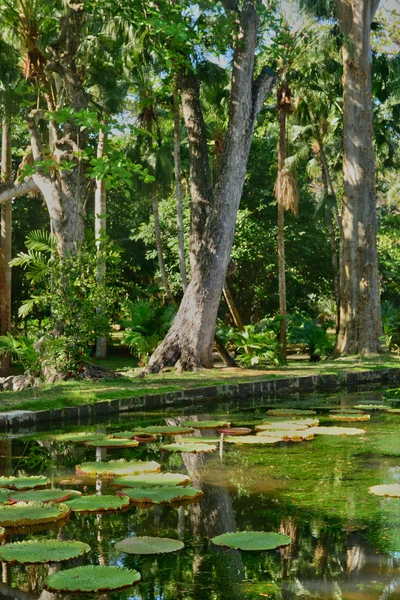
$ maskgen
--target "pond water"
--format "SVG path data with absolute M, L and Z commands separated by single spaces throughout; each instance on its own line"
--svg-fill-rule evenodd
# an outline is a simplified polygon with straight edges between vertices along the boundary
M 106 450 L 86 447 L 82 444 L 52 441 L 52 433 L 41 432 L 30 435 L 1 436 L 0 445 L 0 475 L 15 474 L 19 471 L 29 474 L 43 474 L 50 478 L 52 487 L 59 487 L 60 481 L 75 475 L 75 465 L 88 461 L 125 458 L 158 461 L 163 471 L 186 473 L 204 496 L 200 502 L 180 505 L 134 506 L 123 512 L 88 514 L 73 513 L 67 522 L 49 529 L 7 535 L 6 541 L 51 538 L 82 541 L 90 545 L 92 551 L 84 557 L 65 563 L 27 566 L 3 564 L 0 598 L 55 600 L 73 598 L 112 600 L 252 600 L 266 598 L 277 600 L 307 599 L 324 600 L 400 600 L 400 499 L 372 496 L 367 489 L 373 485 L 400 482 L 400 415 L 371 411 L 371 419 L 365 423 L 341 423 L 336 425 L 364 428 L 366 434 L 349 437 L 316 435 L 312 441 L 282 443 L 271 446 L 224 444 L 222 450 L 207 454 L 178 454 L 159 450 L 161 444 L 172 442 L 173 438 L 141 445 L 137 448 Z M 165 411 L 118 415 L 113 419 L 87 426 L 85 430 L 112 433 L 141 426 L 173 424 L 187 417 L 202 419 L 227 417 L 232 425 L 253 426 L 266 420 L 266 410 L 271 407 L 316 408 L 321 425 L 330 424 L 327 409 L 381 401 L 382 392 L 374 391 L 369 393 L 306 396 L 300 400 L 287 397 L 278 404 L 269 400 L 200 405 Z M 141 582 L 136 586 L 113 592 L 79 595 L 58 594 L 43 590 L 45 576 L 55 571 L 89 563 L 133 568 L 141 572 Z M 293 538 L 291 545 L 277 550 L 250 552 L 217 548 L 209 539 L 222 533 L 243 530 L 282 532 Z M 133 535 L 161 536 L 182 540 L 186 546 L 180 551 L 165 555 L 139 556 L 116 552 L 114 542 Z M 84 493 L 116 494 L 111 479 L 84 479 Z M 217 432 L 202 430 L 194 435 L 214 438 Z M 82 426 L 69 429 L 84 430 Z

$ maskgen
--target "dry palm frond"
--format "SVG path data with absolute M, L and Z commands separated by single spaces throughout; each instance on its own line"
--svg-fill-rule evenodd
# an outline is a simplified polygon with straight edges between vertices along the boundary
M 274 192 L 278 202 L 284 209 L 286 211 L 291 210 L 297 217 L 299 210 L 299 192 L 296 178 L 292 171 L 284 168 L 278 173 L 278 177 L 275 184 Z

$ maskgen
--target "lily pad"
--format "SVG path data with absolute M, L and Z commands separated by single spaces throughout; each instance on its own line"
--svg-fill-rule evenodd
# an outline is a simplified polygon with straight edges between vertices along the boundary
M 0 477 L 0 488 L 6 488 L 18 490 L 32 489 L 37 488 L 44 487 L 50 483 L 50 481 L 47 477 L 43 476 L 20 476 L 18 477 L 12 476 L 8 477 Z
M 174 502 L 179 502 L 187 500 L 195 501 L 201 499 L 203 495 L 202 491 L 189 486 L 185 487 L 179 486 L 174 487 L 170 486 L 153 486 L 155 487 L 133 488 L 124 488 L 117 494 L 125 495 L 129 497 L 132 503 L 137 504 L 166 504 Z
M 332 414 L 364 414 L 364 411 L 360 409 L 348 409 L 342 408 L 344 409 L 331 409 L 329 412 Z
M 287 430 L 279 432 L 282 441 L 291 441 L 295 442 L 308 441 L 314 439 L 314 433 L 310 433 L 310 429 L 298 431 L 298 430 L 291 431 L 293 430 Z M 269 431 L 261 431 L 256 434 L 256 436 L 261 438 L 265 437 L 268 439 L 274 436 L 268 435 Z
M 148 472 L 158 472 L 160 469 L 160 464 L 153 461 L 144 462 L 140 461 L 127 461 L 124 459 L 121 460 L 104 462 L 100 461 L 83 463 L 76 466 L 76 473 L 86 475 L 93 477 L 113 477 L 116 475 L 130 475 Z
M 6 531 L 4 527 L 0 527 L 0 540 L 1 540 L 5 537 Z
M 292 541 L 290 537 L 284 534 L 272 532 L 238 532 L 234 533 L 228 533 L 212 538 L 211 542 L 216 545 L 236 549 L 252 551 L 260 551 L 274 549 L 289 545 Z
M 354 406 L 357 409 L 367 410 L 369 411 L 374 410 L 383 411 L 387 411 L 389 407 L 387 405 L 379 404 L 362 404 Z
M 254 436 L 227 436 L 224 438 L 224 442 L 238 444 L 273 444 L 284 441 L 282 437 L 270 436 L 265 435 L 261 436 L 252 435 Z
M 141 434 L 135 435 L 134 438 L 137 442 L 142 443 L 148 443 L 152 442 L 157 441 L 157 434 L 143 433 Z
M 184 421 L 185 426 L 190 427 L 196 429 L 216 429 L 224 427 L 230 427 L 230 422 L 214 420 L 208 421 Z
M 387 497 L 400 497 L 400 484 L 389 484 L 385 485 L 381 485 L 373 486 L 369 488 L 369 492 L 374 495 L 382 496 Z
M 217 429 L 218 433 L 222 434 L 231 435 L 246 435 L 251 434 L 252 430 L 250 428 L 242 427 L 232 427 L 234 428 L 229 428 Z
M 334 436 L 341 435 L 347 436 L 354 435 L 360 435 L 365 434 L 366 430 L 362 429 L 355 428 L 335 427 L 312 427 L 309 431 L 316 435 L 336 435 Z
M 139 435 L 142 433 L 147 433 L 165 435 L 173 435 L 193 433 L 194 429 L 190 426 L 186 426 L 186 422 L 181 426 L 150 426 L 143 428 L 138 428 L 135 433 L 135 435 Z
M 50 590 L 59 591 L 82 592 L 93 592 L 113 590 L 131 586 L 138 582 L 141 577 L 138 571 L 112 566 L 87 565 L 60 571 L 48 576 L 45 580 L 45 586 Z
M 344 413 L 340 414 L 333 414 L 329 415 L 330 419 L 335 421 L 350 422 L 362 421 L 366 421 L 370 419 L 370 415 L 368 414 L 350 414 Z
M 184 543 L 178 540 L 167 538 L 143 536 L 141 537 L 133 536 L 120 541 L 115 544 L 115 549 L 120 552 L 131 554 L 145 555 L 167 553 L 174 552 L 180 550 L 184 547 Z
M 77 541 L 60 541 L 56 539 L 44 539 L 42 540 L 33 540 L 10 543 L 0 546 L 0 560 L 13 563 L 28 564 L 57 562 L 74 559 L 90 551 L 90 545 Z
M 136 431 L 123 431 L 119 432 L 116 432 L 112 433 L 112 437 L 114 438 L 118 438 L 133 439 L 134 437 L 137 433 Z
M 27 526 L 44 523 L 49 523 L 58 521 L 68 516 L 70 512 L 70 508 L 66 504 L 60 503 L 56 504 L 52 503 L 32 502 L 26 503 L 22 502 L 10 505 L 0 505 L 0 526 L 13 527 Z
M 176 436 L 175 439 L 177 443 L 182 444 L 218 444 L 221 440 L 221 435 L 217 436 L 208 437 L 192 436 Z
M 129 497 L 120 495 L 116 496 L 110 495 L 87 495 L 72 499 L 66 503 L 73 512 L 93 512 L 116 511 L 128 507 L 130 503 Z
M 82 442 L 86 442 L 104 439 L 106 435 L 101 433 L 87 432 L 70 432 L 72 433 L 59 434 L 52 437 L 53 440 L 60 442 L 73 442 L 77 443 Z
M 95 441 L 91 441 L 85 442 L 85 446 L 89 447 L 112 448 L 122 448 L 135 447 L 139 445 L 138 441 L 127 438 L 105 438 Z
M 8 502 L 9 501 L 9 497 L 12 492 L 10 489 L 6 488 L 0 488 L 0 503 Z
M 203 453 L 212 452 L 216 450 L 217 446 L 211 444 L 203 443 L 191 443 L 193 444 L 176 442 L 171 444 L 161 446 L 161 450 L 164 450 L 172 452 L 195 453 Z
M 287 429 L 294 430 L 302 430 L 306 429 L 310 427 L 318 426 L 320 420 L 316 419 L 300 419 L 296 421 L 294 420 L 287 421 L 265 422 L 261 424 L 255 426 L 256 431 L 271 430 L 283 430 Z
M 45 489 L 41 490 L 37 490 L 19 491 L 9 492 L 9 502 L 33 502 L 37 501 L 46 503 L 51 502 L 58 503 L 67 501 L 74 497 L 81 495 L 81 492 L 73 490 L 64 489 Z
M 400 414 L 400 409 L 396 408 L 389 408 L 387 411 L 388 413 L 393 414 Z
M 142 487 L 140 488 L 159 486 L 185 486 L 191 483 L 191 479 L 189 476 L 178 473 L 145 473 L 143 474 L 114 478 L 113 484 L 124 487 Z
M 268 416 L 269 415 L 278 416 L 308 416 L 315 415 L 317 414 L 315 410 L 311 410 L 291 409 L 271 409 L 267 411 Z

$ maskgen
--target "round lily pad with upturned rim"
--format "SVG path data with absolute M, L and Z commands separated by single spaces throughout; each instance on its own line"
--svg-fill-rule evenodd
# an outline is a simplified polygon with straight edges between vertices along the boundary
M 224 436 L 224 442 L 229 443 L 233 443 L 238 445 L 243 444 L 275 444 L 283 441 L 282 437 L 269 436 L 263 435 L 265 436 L 259 436 L 254 435 L 250 436 Z
M 125 495 L 87 495 L 72 499 L 66 503 L 73 512 L 103 512 L 120 510 L 129 506 L 131 500 Z
M 106 434 L 102 433 L 86 432 L 72 432 L 70 433 L 59 434 L 52 437 L 53 440 L 60 442 L 68 442 L 75 443 L 92 441 L 99 440 L 106 438 Z
M 202 491 L 189 486 L 185 487 L 179 486 L 163 486 L 155 487 L 135 488 L 125 488 L 118 492 L 118 494 L 125 495 L 129 497 L 132 503 L 137 504 L 166 504 L 176 502 L 180 502 L 188 500 L 193 501 L 200 500 L 203 495 Z
M 357 435 L 361 435 L 365 434 L 366 430 L 362 429 L 355 428 L 341 427 L 324 427 L 318 426 L 320 427 L 312 427 L 309 431 L 316 435 L 342 435 L 346 436 Z
M 5 537 L 6 531 L 4 527 L 0 527 L 0 540 L 1 540 Z
M 346 408 L 340 409 L 341 408 L 337 409 L 331 409 L 329 412 L 332 414 L 356 414 L 364 414 L 364 411 L 360 409 L 344 409 Z
M 70 514 L 70 509 L 66 504 L 62 503 L 55 504 L 53 503 L 31 502 L 27 503 L 23 502 L 9 505 L 0 505 L 0 525 L 6 527 L 17 527 L 56 522 L 65 518 Z
M 369 492 L 374 495 L 386 497 L 396 497 L 396 498 L 400 497 L 400 484 L 386 484 L 382 485 L 373 486 L 369 488 Z
M 140 581 L 141 577 L 139 572 L 134 570 L 112 566 L 87 565 L 70 569 L 59 571 L 48 576 L 45 580 L 45 587 L 50 590 L 62 592 L 88 592 L 109 591 L 131 586 Z
M 242 427 L 232 427 L 234 428 L 229 428 L 217 429 L 218 433 L 222 434 L 231 435 L 231 436 L 236 435 L 246 435 L 251 434 L 252 430 L 250 428 Z M 206 437 L 204 440 L 206 441 Z
M 6 488 L 18 490 L 32 489 L 37 488 L 44 487 L 51 483 L 47 477 L 39 475 L 41 476 L 20 476 L 0 477 L 0 488 Z
M 44 489 L 41 490 L 13 491 L 9 492 L 9 501 L 14 503 L 19 502 L 33 502 L 37 501 L 46 503 L 51 502 L 58 503 L 67 501 L 76 496 L 81 496 L 81 492 L 75 490 L 61 489 Z
M 387 411 L 389 407 L 385 405 L 381 404 L 360 404 L 355 406 L 356 409 L 368 410 L 368 411 L 372 410 L 383 411 Z
M 85 446 L 88 447 L 111 448 L 109 449 L 116 448 L 124 448 L 135 447 L 139 445 L 138 441 L 127 438 L 105 438 L 95 441 L 90 441 L 84 442 Z
M 76 466 L 76 473 L 86 475 L 93 477 L 113 477 L 116 475 L 128 475 L 149 472 L 159 472 L 161 465 L 153 461 L 144 462 L 142 461 L 127 461 L 124 459 L 116 461 L 110 461 L 104 462 L 100 461 L 83 463 Z
M 148 426 L 144 428 L 139 428 L 135 431 L 135 435 L 139 435 L 142 433 L 147 433 L 163 435 L 177 435 L 181 433 L 184 434 L 193 433 L 193 428 L 189 426 L 186 426 L 186 422 L 179 426 Z
M 180 550 L 184 547 L 184 543 L 178 540 L 167 538 L 143 536 L 132 536 L 116 543 L 114 547 L 117 551 L 131 554 L 144 555 L 148 555 L 174 552 Z
M 287 421 L 283 422 L 269 423 L 265 423 L 255 426 L 255 431 L 262 431 L 266 430 L 270 431 L 295 430 L 301 431 L 306 429 L 310 427 L 311 425 L 301 423 L 297 424 L 295 422 Z
M 288 409 L 271 409 L 266 411 L 268 415 L 277 416 L 308 416 L 315 415 L 317 414 L 315 410 Z
M 217 536 L 211 539 L 211 542 L 216 545 L 234 549 L 253 551 L 261 551 L 275 549 L 289 545 L 292 541 L 290 537 L 284 534 L 272 532 L 249 532 L 244 532 L 228 533 Z
M 389 408 L 387 411 L 388 413 L 393 414 L 400 414 L 400 409 L 398 408 Z
M 351 422 L 366 421 L 370 419 L 370 415 L 368 414 L 359 414 L 337 413 L 335 414 L 331 414 L 330 413 L 329 418 L 334 421 Z
M 113 481 L 113 485 L 124 487 L 141 487 L 168 486 L 185 486 L 191 483 L 191 479 L 189 476 L 178 473 L 143 473 L 145 474 L 134 475 L 115 478 Z
M 171 444 L 161 446 L 160 449 L 172 452 L 193 453 L 206 453 L 216 451 L 218 447 L 212 444 L 202 443 L 182 443 L 176 442 Z
M 278 432 L 282 441 L 291 441 L 295 442 L 308 441 L 312 440 L 314 438 L 314 434 L 308 429 L 304 430 L 286 430 Z M 271 436 L 268 431 L 256 432 L 256 436 L 262 438 L 270 438 Z
M 222 421 L 214 420 L 208 421 L 185 421 L 183 424 L 188 427 L 196 429 L 216 429 L 224 427 L 230 427 L 230 422 L 221 420 Z
M 143 434 L 139 434 L 134 436 L 134 439 L 139 443 L 148 443 L 156 441 L 158 439 L 156 434 L 144 433 Z
M 76 558 L 90 551 L 91 547 L 87 544 L 79 541 L 62 541 L 55 539 L 44 539 L 42 540 L 33 540 L 10 543 L 0 546 L 0 560 L 13 563 L 28 564 L 59 562 Z

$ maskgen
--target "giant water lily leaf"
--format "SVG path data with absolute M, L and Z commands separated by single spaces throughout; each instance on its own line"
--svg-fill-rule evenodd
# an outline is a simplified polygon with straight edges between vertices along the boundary
M 135 435 L 140 435 L 141 433 L 145 433 L 165 435 L 176 435 L 180 433 L 184 434 L 193 433 L 194 429 L 190 426 L 186 426 L 186 422 L 180 426 L 148 426 L 144 428 L 139 428 L 135 431 Z
M 77 541 L 60 541 L 56 539 L 44 539 L 42 540 L 33 540 L 10 543 L 0 546 L 0 560 L 8 562 L 26 564 L 58 562 L 76 558 L 90 551 L 90 545 Z
M 345 413 L 341 414 L 340 413 L 338 414 L 333 414 L 329 415 L 329 419 L 336 421 L 349 422 L 366 421 L 370 419 L 370 415 L 368 414 L 349 414 Z
M 202 491 L 189 486 L 185 487 L 179 486 L 174 487 L 170 486 L 163 486 L 155 487 L 135 488 L 124 488 L 118 493 L 122 495 L 127 495 L 134 504 L 160 504 L 185 501 L 186 500 L 192 500 L 190 501 L 200 500 L 203 495 Z
M 178 473 L 143 473 L 145 474 L 134 475 L 115 478 L 112 484 L 124 487 L 142 487 L 140 488 L 159 486 L 185 486 L 191 483 L 191 479 L 189 476 Z
M 10 489 L 6 488 L 0 488 L 0 503 L 8 502 L 9 501 L 9 497 L 12 492 Z
M 116 432 L 112 433 L 112 437 L 115 438 L 120 439 L 118 438 L 129 439 L 133 439 L 136 434 L 137 436 L 137 432 L 135 431 L 122 431 L 120 432 Z
M 272 431 L 289 430 L 304 430 L 310 427 L 318 425 L 319 421 L 310 419 L 306 422 L 304 420 L 296 422 L 294 421 L 268 422 L 255 426 L 256 431 L 264 431 L 268 430 Z
M 65 518 L 69 515 L 70 509 L 66 504 L 62 503 L 55 504 L 51 503 L 33 502 L 26 503 L 22 502 L 9 505 L 0 505 L 0 525 L 7 527 L 15 527 L 28 526 L 38 524 L 55 522 Z
M 60 442 L 73 442 L 77 443 L 82 442 L 86 442 L 104 439 L 106 435 L 101 433 L 87 432 L 75 432 L 77 433 L 71 432 L 73 433 L 68 433 L 56 435 L 51 438 L 54 440 Z
M 115 475 L 130 475 L 148 472 L 158 472 L 160 469 L 160 464 L 153 461 L 146 462 L 138 461 L 128 461 L 121 459 L 122 460 L 104 462 L 100 461 L 83 463 L 76 466 L 76 473 L 86 475 L 93 477 L 112 477 Z
M 398 408 L 389 408 L 387 411 L 388 413 L 393 414 L 400 414 L 400 409 Z
M 291 409 L 271 409 L 267 411 L 268 416 L 269 415 L 278 416 L 308 416 L 315 415 L 317 414 L 315 410 L 311 410 Z
M 273 444 L 284 441 L 282 437 L 274 436 L 266 436 L 268 435 L 258 436 L 254 435 L 252 436 L 228 436 L 224 437 L 224 442 L 238 444 L 265 444 L 265 445 L 269 444 Z
M 358 414 L 364 414 L 364 411 L 360 409 L 349 409 L 341 408 L 339 409 L 331 409 L 329 412 L 332 414 L 349 414 L 349 415 L 353 414 L 357 415 Z
M 308 441 L 313 439 L 315 435 L 311 432 L 310 434 L 310 428 L 305 430 L 283 430 L 279 432 L 280 438 L 283 441 L 289 441 L 298 442 L 306 440 Z M 256 433 L 256 436 L 262 438 L 269 438 L 274 436 L 268 434 L 278 433 L 276 432 L 261 431 Z
M 0 540 L 1 540 L 5 537 L 6 531 L 4 527 L 0 527 Z
M 239 532 L 235 533 L 226 533 L 211 539 L 212 543 L 217 545 L 235 549 L 254 551 L 258 551 L 274 549 L 289 545 L 292 541 L 290 537 L 284 534 L 272 532 Z
M 95 441 L 91 441 L 85 442 L 85 446 L 91 447 L 110 448 L 123 448 L 134 447 L 139 445 L 138 441 L 126 438 L 105 438 Z
M 217 437 L 214 436 L 212 437 L 182 436 L 176 436 L 175 439 L 177 443 L 182 444 L 218 444 L 221 440 L 221 434 Z
M 356 409 L 366 410 L 370 411 L 372 410 L 383 411 L 387 411 L 389 407 L 385 405 L 381 404 L 360 404 L 355 406 Z
M 9 492 L 9 500 L 12 502 L 33 502 L 38 501 L 46 503 L 47 502 L 53 502 L 55 503 L 64 502 L 74 497 L 81 495 L 81 492 L 75 490 L 61 489 L 45 489 L 41 490 L 37 490 L 19 491 Z
M 138 571 L 112 566 L 87 565 L 60 571 L 48 576 L 45 581 L 45 585 L 48 589 L 56 591 L 85 592 L 93 592 L 113 590 L 130 586 L 136 584 L 140 579 L 140 575 Z
M 43 476 L 20 476 L 18 477 L 12 476 L 8 477 L 0 477 L 0 488 L 6 488 L 18 490 L 30 489 L 42 487 L 47 485 L 51 482 L 47 477 Z
M 143 536 L 141 537 L 133 536 L 120 541 L 115 544 L 115 549 L 120 552 L 131 554 L 145 555 L 167 553 L 178 551 L 184 547 L 184 543 L 178 540 L 167 538 Z
M 184 424 L 185 426 L 194 428 L 195 429 L 216 429 L 224 427 L 230 427 L 230 422 L 221 420 L 222 421 L 214 420 L 208 421 L 185 421 Z
M 388 484 L 384 485 L 380 485 L 369 487 L 369 492 L 374 495 L 382 496 L 387 497 L 400 497 L 400 484 Z
M 212 452 L 216 450 L 217 446 L 211 444 L 201 443 L 182 443 L 177 442 L 170 444 L 161 446 L 161 449 L 172 452 L 193 453 L 203 453 Z
M 128 496 L 98 495 L 88 495 L 73 499 L 65 503 L 75 512 L 92 512 L 115 511 L 128 507 L 130 503 Z
M 333 427 L 314 427 L 309 429 L 310 433 L 317 435 L 345 435 L 343 436 L 360 435 L 365 434 L 366 431 L 364 429 L 341 427 L 337 427 L 331 426 Z
M 231 435 L 247 435 L 252 433 L 252 429 L 251 429 L 247 427 L 234 427 L 232 428 L 227 428 L 217 429 L 218 433 L 222 434 Z

